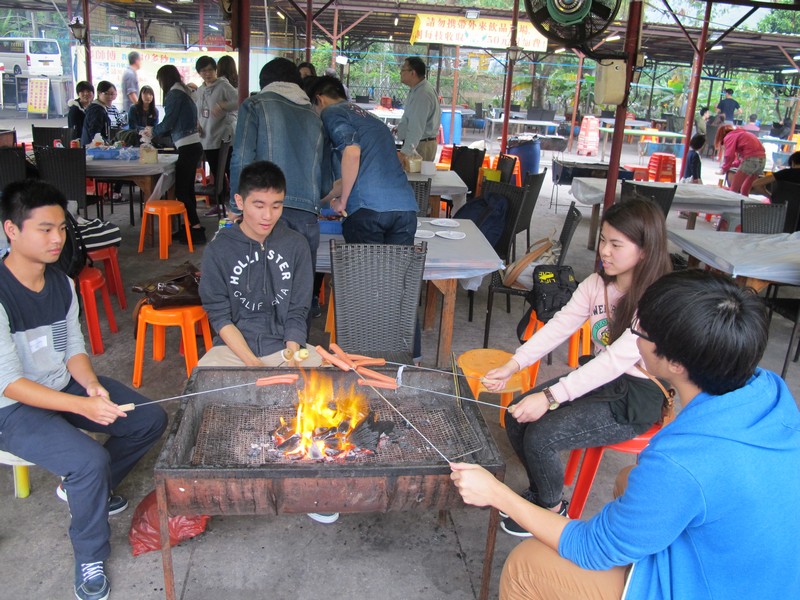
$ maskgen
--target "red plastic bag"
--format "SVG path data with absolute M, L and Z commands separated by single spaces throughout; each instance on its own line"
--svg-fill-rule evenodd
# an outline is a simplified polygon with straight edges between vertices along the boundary
M 134 513 L 129 533 L 129 539 L 134 557 L 147 552 L 161 549 L 158 508 L 155 490 L 146 496 L 137 507 Z M 205 531 L 207 523 L 211 517 L 207 515 L 199 515 L 195 516 L 177 516 L 169 517 L 170 546 L 174 546 Z

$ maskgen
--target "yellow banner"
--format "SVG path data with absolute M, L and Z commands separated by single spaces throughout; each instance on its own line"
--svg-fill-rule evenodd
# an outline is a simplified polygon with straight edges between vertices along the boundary
M 467 19 L 463 17 L 429 14 L 417 14 L 411 37 L 411 44 L 428 43 L 477 48 L 504 49 L 510 47 L 511 21 L 499 19 Z M 528 21 L 519 21 L 517 33 L 517 45 L 528 51 L 545 52 L 547 47 L 547 39 L 543 36 Z
M 50 80 L 46 78 L 32 78 L 28 80 L 27 112 L 33 114 L 48 114 L 49 100 Z

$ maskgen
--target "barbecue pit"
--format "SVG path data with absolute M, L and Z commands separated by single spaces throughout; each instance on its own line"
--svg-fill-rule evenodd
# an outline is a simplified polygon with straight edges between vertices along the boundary
M 459 494 L 451 483 L 449 465 L 369 387 L 361 390 L 379 420 L 394 422 L 394 430 L 374 454 L 333 461 L 292 460 L 270 451 L 268 436 L 281 417 L 292 417 L 297 399 L 297 387 L 291 385 L 252 386 L 189 397 L 182 402 L 154 469 L 161 524 L 166 597 L 171 600 L 175 598 L 171 551 L 166 533 L 168 515 L 229 515 L 334 512 L 348 513 L 405 510 L 444 510 L 464 506 Z M 506 467 L 475 403 L 462 402 L 434 394 L 427 395 L 401 388 L 379 391 L 413 423 L 449 459 L 481 464 L 502 481 Z M 260 377 L 296 372 L 302 375 L 297 385 L 305 385 L 302 371 L 290 369 L 197 368 L 186 386 L 186 393 L 222 388 L 248 383 Z M 404 384 L 455 395 L 453 376 L 406 369 L 403 380 Z M 498 516 L 495 509 L 490 512 L 480 598 L 487 598 Z M 336 387 L 350 387 L 356 375 L 333 369 L 317 369 L 332 378 Z M 394 376 L 394 369 L 376 368 L 380 372 Z

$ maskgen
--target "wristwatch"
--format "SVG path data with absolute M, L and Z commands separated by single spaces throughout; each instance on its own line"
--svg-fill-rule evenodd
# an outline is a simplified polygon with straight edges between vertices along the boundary
M 552 411 L 557 409 L 560 405 L 556 400 L 549 388 L 544 388 L 542 391 L 545 397 L 549 404 L 548 410 Z

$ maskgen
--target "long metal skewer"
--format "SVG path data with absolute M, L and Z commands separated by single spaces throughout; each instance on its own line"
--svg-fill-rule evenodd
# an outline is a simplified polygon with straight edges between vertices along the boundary
M 150 401 L 134 405 L 137 407 L 140 407 L 152 404 L 156 404 L 187 397 L 229 390 L 244 387 L 256 385 L 256 381 L 246 383 L 233 385 L 214 389 L 188 393 L 158 400 Z
M 492 407 L 507 411 L 508 407 L 501 405 L 478 400 L 462 396 L 457 396 L 443 392 L 436 391 L 423 388 L 420 388 L 403 384 L 398 384 L 398 387 L 402 387 L 408 389 L 427 393 L 439 395 L 455 399 L 459 401 L 467 401 Z
M 454 375 L 453 371 L 448 371 L 440 369 L 431 368 L 408 364 L 389 361 L 385 361 L 387 365 L 392 365 L 401 367 L 427 371 L 437 373 L 450 375 Z M 473 379 L 482 380 L 482 377 L 471 376 L 458 373 L 460 374 L 454 374 L 458 377 L 469 379 Z

